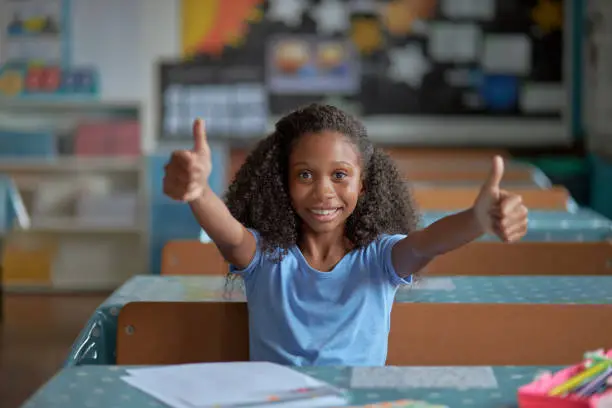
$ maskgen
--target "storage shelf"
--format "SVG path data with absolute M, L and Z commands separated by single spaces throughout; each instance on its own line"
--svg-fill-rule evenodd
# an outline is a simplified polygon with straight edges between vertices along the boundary
M 57 218 L 45 220 L 32 220 L 31 227 L 22 231 L 33 232 L 66 233 L 94 233 L 92 234 L 103 233 L 107 234 L 116 233 L 125 233 L 136 234 L 140 233 L 142 228 L 136 225 L 113 225 L 112 222 L 105 224 L 101 223 L 79 222 L 69 218 L 62 219 L 64 218 L 57 217 Z
M 0 120 L 5 128 L 19 132 L 46 132 L 54 138 L 53 149 L 28 151 L 29 143 L 18 149 L 7 143 L 4 156 L 0 158 L 0 173 L 13 181 L 30 223 L 22 223 L 22 228 L 15 228 L 4 237 L 5 249 L 11 248 L 10 268 L 6 267 L 4 285 L 8 291 L 41 292 L 89 291 L 112 290 L 133 275 L 148 272 L 147 160 L 143 156 L 128 155 L 137 150 L 99 149 L 101 153 L 109 156 L 82 155 L 86 151 L 77 149 L 76 141 L 85 136 L 94 135 L 93 150 L 101 140 L 105 141 L 106 130 L 90 129 L 83 124 L 102 122 L 113 123 L 140 122 L 141 103 L 124 101 L 106 102 L 91 100 L 18 100 L 0 98 Z M 118 129 L 115 134 L 109 133 L 109 140 L 115 143 L 122 133 Z M 133 198 L 132 204 L 123 206 L 127 194 Z M 22 152 L 31 156 L 18 156 Z
M 36 100 L 0 98 L 0 110 L 23 110 L 28 111 L 51 110 L 57 110 L 77 112 L 116 110 L 140 110 L 140 103 L 129 101 L 103 101 L 87 99 L 78 100 L 42 100 L 38 99 Z
M 39 172 L 94 171 L 98 172 L 121 171 L 139 171 L 141 164 L 141 157 L 86 157 L 66 156 L 64 157 L 35 159 L 17 158 L 0 158 L 0 173 L 21 172 L 26 171 Z

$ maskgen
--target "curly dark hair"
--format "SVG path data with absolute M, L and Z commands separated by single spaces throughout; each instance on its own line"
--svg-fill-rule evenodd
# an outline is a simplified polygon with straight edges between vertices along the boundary
M 365 127 L 359 120 L 333 106 L 313 104 L 294 111 L 277 122 L 273 133 L 258 143 L 237 173 L 224 199 L 232 215 L 246 227 L 258 231 L 261 237 L 262 250 L 269 255 L 281 258 L 298 240 L 301 222 L 291 204 L 288 183 L 288 166 L 291 149 L 302 134 L 326 131 L 333 131 L 346 135 L 353 143 L 359 152 L 363 171 L 364 194 L 359 198 L 355 211 L 348 217 L 345 229 L 346 236 L 356 248 L 364 247 L 384 233 L 393 234 L 399 233 L 408 234 L 416 228 L 418 217 L 408 188 L 391 159 L 368 139 Z

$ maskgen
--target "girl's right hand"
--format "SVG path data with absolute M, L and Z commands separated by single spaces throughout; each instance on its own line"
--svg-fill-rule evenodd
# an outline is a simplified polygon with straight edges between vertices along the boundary
M 205 195 L 210 192 L 208 181 L 212 168 L 212 164 L 209 146 L 207 142 L 204 122 L 200 119 L 195 119 L 193 126 L 194 148 L 191 150 L 179 150 L 173 152 L 169 161 L 165 168 L 165 176 L 163 182 L 163 190 L 166 195 L 175 200 L 186 202 L 191 202 Z

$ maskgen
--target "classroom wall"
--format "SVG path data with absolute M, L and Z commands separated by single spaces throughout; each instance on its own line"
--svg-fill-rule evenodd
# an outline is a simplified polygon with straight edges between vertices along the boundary
M 75 63 L 90 64 L 99 68 L 101 80 L 101 98 L 106 101 L 139 101 L 143 107 L 143 147 L 147 153 L 155 149 L 158 110 L 157 101 L 156 61 L 180 56 L 180 0 L 133 0 L 127 3 L 120 0 L 97 1 L 93 0 L 69 0 L 73 3 L 72 20 L 72 56 Z M 411 142 L 434 144 L 449 140 L 458 143 L 468 139 L 484 144 L 491 141 L 508 140 L 529 144 L 539 139 L 560 143 L 569 142 L 569 132 L 564 132 L 565 123 L 558 126 L 534 126 L 532 122 L 523 126 L 511 120 L 496 119 L 487 121 L 470 119 L 458 120 L 447 118 L 443 121 L 419 117 L 388 118 L 382 117 L 371 121 L 372 135 L 393 143 L 402 143 L 408 137 Z
M 137 0 L 140 2 L 141 18 L 146 23 L 141 26 L 141 57 L 146 66 L 142 71 L 145 83 L 145 87 L 142 92 L 142 99 L 144 104 L 143 127 L 143 135 L 146 139 L 149 147 L 154 148 L 156 136 L 157 117 L 159 110 L 158 106 L 157 87 L 158 87 L 156 62 L 161 59 L 174 57 L 179 55 L 180 45 L 179 29 L 180 19 L 180 0 Z
M 101 80 L 101 99 L 105 101 L 139 101 L 142 107 L 142 128 L 143 148 L 145 152 L 151 152 L 155 149 L 157 104 L 156 60 L 178 56 L 179 50 L 179 0 L 131 0 L 127 2 L 120 0 L 71 0 L 73 4 L 72 26 L 73 56 L 74 63 L 88 63 L 99 68 Z

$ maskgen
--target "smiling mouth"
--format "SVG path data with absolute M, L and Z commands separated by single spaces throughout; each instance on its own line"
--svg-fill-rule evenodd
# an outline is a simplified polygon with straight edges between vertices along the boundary
M 333 219 L 340 213 L 341 209 L 339 206 L 338 208 L 320 209 L 309 209 L 309 211 L 314 217 L 315 218 L 320 221 L 330 221 Z

